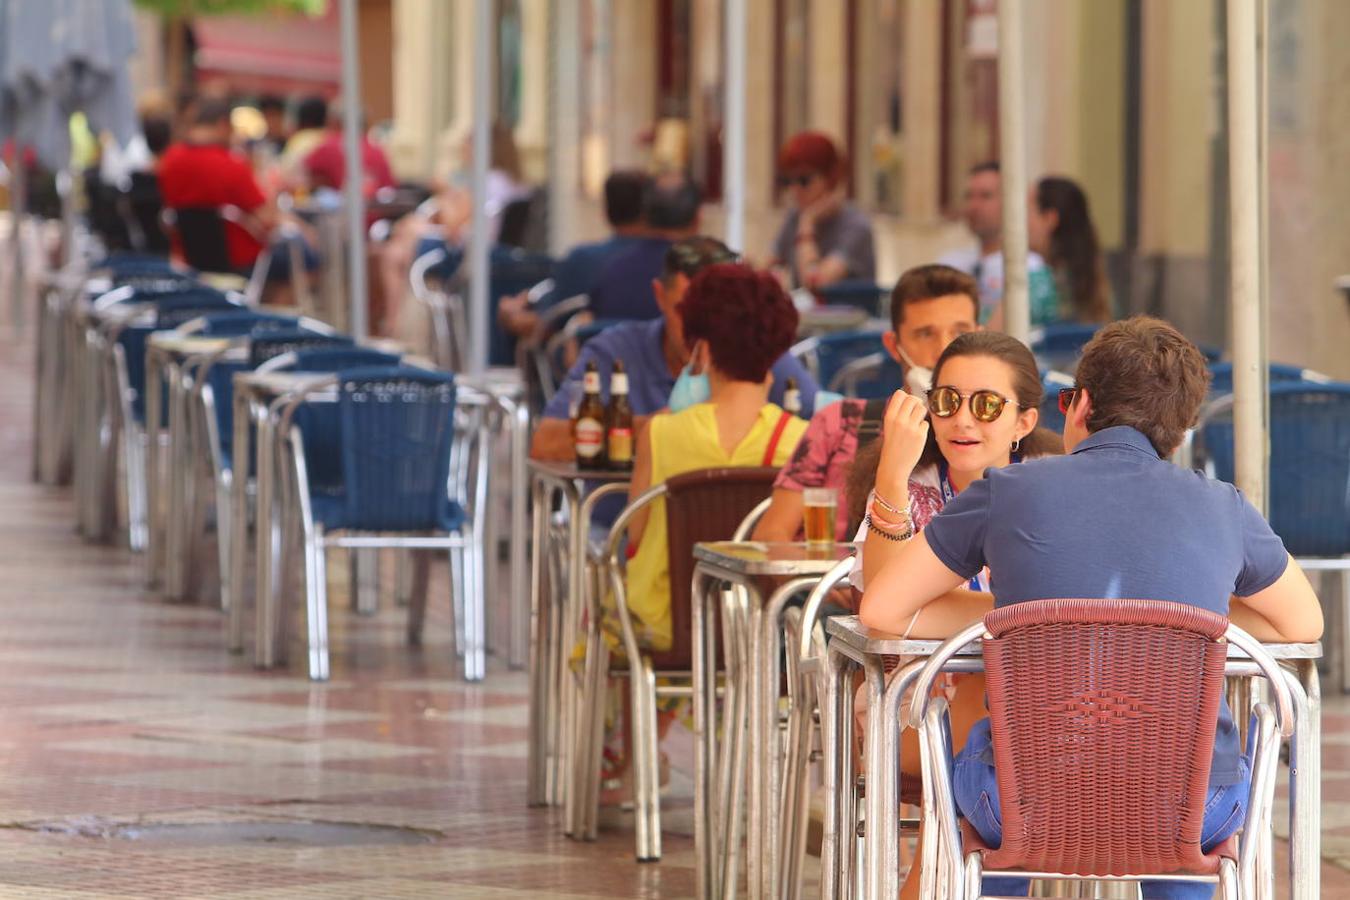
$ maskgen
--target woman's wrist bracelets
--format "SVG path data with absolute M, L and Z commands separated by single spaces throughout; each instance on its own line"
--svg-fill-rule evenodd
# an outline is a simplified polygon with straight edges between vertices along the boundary
M 869 506 L 875 505 L 897 517 L 903 517 L 908 518 L 910 513 L 910 507 L 908 501 L 903 509 L 889 502 L 873 488 L 869 496 Z
M 914 533 L 913 521 L 908 505 L 902 511 L 887 502 L 874 491 L 869 496 L 864 522 L 869 530 L 888 540 L 901 541 L 909 539 Z

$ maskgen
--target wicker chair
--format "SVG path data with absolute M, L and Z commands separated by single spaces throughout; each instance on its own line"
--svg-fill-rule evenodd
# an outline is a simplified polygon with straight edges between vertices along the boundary
M 630 746 L 634 771 L 636 815 L 636 855 L 638 862 L 659 860 L 661 853 L 657 700 L 664 697 L 691 697 L 692 680 L 691 609 L 694 562 L 692 553 L 695 543 L 729 539 L 770 492 L 778 470 L 770 467 L 736 467 L 699 470 L 678 475 L 652 487 L 627 507 L 612 526 L 606 548 L 606 572 L 623 631 L 624 658 L 612 659 L 600 629 L 599 596 L 591 596 L 582 691 L 583 719 L 578 728 L 574 790 L 584 820 L 577 836 L 596 838 L 600 764 L 604 727 L 604 693 L 608 677 L 628 677 L 631 694 Z M 668 650 L 655 651 L 640 644 L 628 606 L 623 552 L 627 528 L 635 513 L 660 498 L 665 498 L 671 595 L 672 645 Z M 657 677 L 674 684 L 657 684 Z
M 1281 670 L 1256 641 L 1215 613 L 1181 603 L 1133 600 L 1044 600 L 1004 606 L 944 644 L 926 664 L 916 683 L 910 721 L 922 728 L 927 828 L 932 838 L 924 846 L 923 895 L 978 898 L 986 869 L 1005 875 L 1074 880 L 1089 879 L 1218 881 L 1226 898 L 1257 896 L 1257 885 L 1270 886 L 1271 817 L 1279 738 L 1293 733 L 1292 707 Z M 932 684 L 946 662 L 969 642 L 982 638 L 1003 828 L 1002 846 L 990 849 L 964 821 L 958 838 L 957 812 L 951 789 L 950 738 L 945 699 L 931 697 Z M 1250 803 L 1242 833 L 1204 854 L 1200 838 L 1229 644 L 1246 652 L 1270 683 L 1278 714 L 1265 704 L 1257 705 Z

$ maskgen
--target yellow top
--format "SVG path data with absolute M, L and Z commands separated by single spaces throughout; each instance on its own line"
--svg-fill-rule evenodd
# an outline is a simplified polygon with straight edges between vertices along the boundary
M 720 467 L 756 467 L 764 464 L 766 451 L 784 411 L 770 402 L 762 408 L 755 423 L 731 454 L 727 454 L 720 443 L 714 407 L 711 403 L 703 403 L 674 414 L 663 414 L 653 417 L 648 425 L 652 459 L 651 485 L 660 484 L 673 476 L 701 469 Z M 649 518 L 638 549 L 627 568 L 628 607 L 644 627 L 653 649 L 666 650 L 672 645 L 666 511 L 664 498 L 659 498 L 651 504 Z M 805 421 L 794 416 L 788 419 L 769 464 L 780 468 L 790 458 L 807 426 Z

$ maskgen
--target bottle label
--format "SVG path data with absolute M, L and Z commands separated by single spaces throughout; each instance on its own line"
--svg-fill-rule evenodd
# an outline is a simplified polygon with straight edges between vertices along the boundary
M 600 391 L 600 377 L 598 372 L 585 372 L 583 380 L 583 388 L 585 393 L 591 393 L 598 394 Z
M 605 433 L 603 425 L 596 419 L 588 417 L 577 420 L 575 431 L 575 447 L 578 458 L 590 460 L 598 458 L 604 444 Z
M 633 458 L 633 432 L 631 428 L 612 428 L 608 434 L 608 456 L 610 462 L 616 464 L 630 462 Z
M 629 393 L 628 377 L 626 373 L 614 373 L 611 378 L 611 395 Z

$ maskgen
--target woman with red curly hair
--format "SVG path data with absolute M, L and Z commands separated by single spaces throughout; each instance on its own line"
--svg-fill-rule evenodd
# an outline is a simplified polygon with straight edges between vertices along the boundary
M 795 338 L 799 314 L 774 276 L 735 262 L 709 265 L 693 278 L 679 311 L 685 342 L 692 355 L 690 366 L 700 384 L 705 374 L 708 388 L 706 400 L 677 411 L 655 415 L 639 438 L 629 501 L 670 477 L 699 469 L 735 466 L 781 466 L 792 454 L 807 424 L 769 401 L 772 366 L 789 348 Z M 637 549 L 627 568 L 628 604 L 654 650 L 668 649 L 672 640 L 665 504 L 659 499 L 635 517 L 629 528 L 629 544 Z
M 866 215 L 846 200 L 844 185 L 846 168 L 844 156 L 829 137 L 819 132 L 808 131 L 792 136 L 780 150 L 777 165 L 780 180 L 793 204 L 774 243 L 774 265 L 786 270 L 791 286 L 814 289 L 845 280 L 876 282 L 873 230 Z

